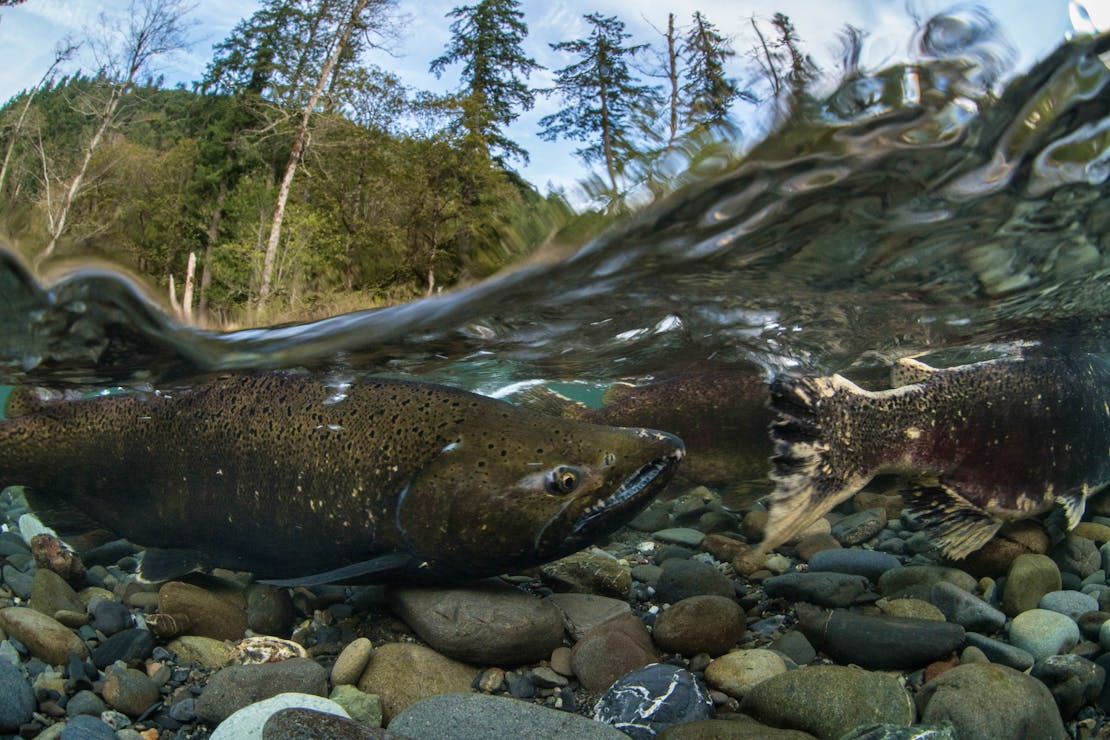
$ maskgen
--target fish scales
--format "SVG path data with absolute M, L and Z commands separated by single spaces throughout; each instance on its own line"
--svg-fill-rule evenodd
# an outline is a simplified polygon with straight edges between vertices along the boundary
M 781 378 L 772 384 L 775 489 L 764 550 L 788 540 L 837 504 L 850 497 L 881 471 L 908 475 L 905 497 L 908 508 L 929 528 L 948 555 L 959 558 L 988 542 L 1003 521 L 1028 517 L 1062 503 L 1072 526 L 1079 521 L 1087 495 L 1110 481 L 1110 368 L 1101 356 L 1085 355 L 995 360 L 940 370 L 911 360 L 901 368 L 917 381 L 879 392 L 865 391 L 839 375 L 826 378 Z
M 659 431 L 605 427 L 549 417 L 468 392 L 427 383 L 380 379 L 333 387 L 305 375 L 273 373 L 225 377 L 179 393 L 114 396 L 45 405 L 27 415 L 0 422 L 0 478 L 4 484 L 25 484 L 33 506 L 50 515 L 52 506 L 80 511 L 106 529 L 142 545 L 195 552 L 200 564 L 249 570 L 262 577 L 294 577 L 365 564 L 365 580 L 446 580 L 495 574 L 512 567 L 527 567 L 579 548 L 630 519 L 665 482 L 684 453 L 681 440 Z

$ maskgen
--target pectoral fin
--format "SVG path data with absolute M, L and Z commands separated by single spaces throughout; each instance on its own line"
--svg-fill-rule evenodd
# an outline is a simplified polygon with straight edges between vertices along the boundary
M 310 586 L 358 581 L 362 579 L 370 580 L 374 577 L 381 577 L 407 568 L 413 561 L 410 555 L 402 553 L 390 553 L 378 557 L 344 566 L 325 572 L 287 579 L 266 579 L 258 582 L 280 587 Z
M 940 549 L 951 559 L 961 559 L 982 547 L 993 538 L 1002 524 L 1000 520 L 963 498 L 955 489 L 936 481 L 914 483 L 901 493 L 910 513 L 931 535 Z
M 1087 498 L 1097 492 L 1101 488 L 1091 489 L 1084 483 L 1081 488 L 1055 497 L 1055 502 L 1063 508 L 1066 516 L 1069 530 L 1074 529 L 1081 521 L 1084 513 Z
M 171 580 L 202 569 L 206 566 L 206 559 L 197 551 L 182 549 L 170 549 L 148 548 L 143 554 L 140 564 L 138 574 L 140 580 L 155 583 Z

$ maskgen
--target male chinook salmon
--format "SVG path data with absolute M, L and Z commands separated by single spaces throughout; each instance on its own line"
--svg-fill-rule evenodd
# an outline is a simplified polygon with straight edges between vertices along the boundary
M 771 406 L 778 416 L 771 427 L 775 487 L 763 551 L 790 539 L 842 501 L 851 497 L 879 472 L 897 472 L 911 475 L 903 495 L 910 513 L 930 530 L 939 546 L 952 558 L 962 558 L 990 541 L 1004 520 L 1027 518 L 1061 503 L 1071 528 L 1080 521 L 1088 494 L 1110 481 L 1110 364 L 1092 354 L 1059 358 L 1001 359 L 940 370 L 913 360 L 902 360 L 895 366 L 895 389 L 874 392 L 863 390 L 841 376 L 779 379 L 771 385 Z
M 49 524 L 95 524 L 148 549 L 141 564 L 144 578 L 161 581 L 196 568 L 218 566 L 249 571 L 278 583 L 441 581 L 488 576 L 539 564 L 576 551 L 633 518 L 668 480 L 685 451 L 680 438 L 647 429 L 605 427 L 554 418 L 471 393 L 433 384 L 378 379 L 331 388 L 308 376 L 276 373 L 222 378 L 178 394 L 121 395 L 44 405 L 21 417 L 0 421 L 0 484 L 25 484 L 29 504 Z

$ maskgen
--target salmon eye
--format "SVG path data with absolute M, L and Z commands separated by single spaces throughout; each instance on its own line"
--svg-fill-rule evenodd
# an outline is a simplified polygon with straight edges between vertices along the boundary
M 572 468 L 565 466 L 560 466 L 549 472 L 547 480 L 547 488 L 550 492 L 558 494 L 569 494 L 575 490 L 578 484 L 578 473 Z

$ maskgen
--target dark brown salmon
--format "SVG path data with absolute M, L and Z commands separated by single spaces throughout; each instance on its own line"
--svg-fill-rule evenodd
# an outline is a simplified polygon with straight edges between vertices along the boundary
M 375 379 L 350 385 L 328 386 L 309 376 L 277 373 L 227 377 L 178 393 L 117 396 L 48 404 L 26 415 L 0 422 L 0 483 L 25 485 L 30 503 L 48 524 L 98 525 L 149 549 L 143 560 L 143 576 L 158 581 L 198 566 L 240 569 L 283 582 L 449 580 L 487 576 L 536 565 L 582 548 L 630 520 L 667 481 L 685 452 L 681 440 L 669 434 L 643 429 L 614 428 L 555 418 L 438 384 Z

